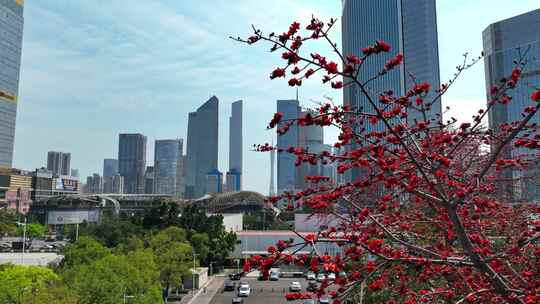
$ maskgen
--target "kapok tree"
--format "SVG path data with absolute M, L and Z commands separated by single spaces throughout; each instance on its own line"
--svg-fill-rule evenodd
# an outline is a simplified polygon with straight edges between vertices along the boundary
M 498 178 L 502 170 L 527 170 L 527 166 L 538 161 L 539 135 L 538 126 L 530 122 L 540 109 L 540 89 L 531 87 L 530 105 L 523 109 L 522 119 L 499 127 L 495 130 L 484 128 L 488 113 L 495 104 L 511 105 L 510 92 L 518 84 L 527 61 L 518 57 L 513 72 L 491 88 L 492 99 L 469 122 L 459 123 L 454 119 L 445 121 L 430 114 L 430 108 L 446 93 L 462 72 L 482 58 L 470 60 L 466 56 L 453 78 L 438 88 L 433 88 L 427 83 L 417 83 L 401 97 L 391 91 L 371 92 L 369 83 L 394 72 L 405 58 L 399 53 L 384 65 L 376 75 L 364 75 L 363 64 L 392 49 L 385 41 L 377 41 L 355 54 L 342 54 L 328 35 L 336 20 L 326 22 L 313 18 L 303 31 L 299 22 L 293 22 L 283 34 L 266 33 L 254 27 L 252 37 L 231 39 L 248 44 L 269 43 L 272 52 L 280 52 L 285 63 L 271 72 L 270 79 L 287 78 L 289 86 L 298 86 L 322 73 L 322 84 L 336 89 L 354 85 L 371 110 L 325 102 L 305 116 L 283 121 L 281 113 L 276 113 L 267 128 L 277 128 L 277 134 L 285 134 L 292 125 L 305 126 L 338 127 L 341 133 L 334 146 L 343 148 L 340 153 L 312 153 L 302 146 L 282 149 L 266 144 L 258 146 L 258 150 L 295 154 L 299 163 L 336 163 L 339 175 L 358 169 L 357 178 L 340 185 L 330 185 L 326 176 L 309 177 L 314 186 L 299 193 L 286 193 L 267 199 L 271 204 L 281 200 L 293 202 L 284 207 L 293 210 L 307 205 L 315 213 L 339 218 L 339 224 L 308 236 L 297 234 L 303 241 L 296 243 L 281 241 L 268 249 L 268 256 L 255 256 L 247 261 L 244 270 L 259 269 L 266 277 L 270 268 L 279 263 L 297 263 L 317 272 L 347 270 L 347 277 L 323 282 L 319 290 L 312 294 L 287 294 L 288 299 L 319 297 L 326 293 L 334 299 L 332 303 L 363 303 L 367 297 L 379 297 L 377 303 L 540 303 L 540 235 L 539 206 L 530 204 L 511 205 L 497 197 Z M 317 52 L 304 54 L 305 45 L 315 40 L 327 41 L 331 54 L 326 56 Z M 316 249 L 318 243 L 333 243 L 341 247 L 341 253 L 331 256 Z M 312 255 L 296 254 L 307 245 L 314 248 Z M 383 123 L 383 131 L 373 131 L 365 126 Z M 337 211 L 337 204 L 345 204 L 349 210 L 346 214 Z M 522 153 L 504 153 L 509 149 L 519 148 Z M 406 120 L 414 112 L 419 119 Z M 329 56 L 334 56 L 338 62 L 332 61 Z

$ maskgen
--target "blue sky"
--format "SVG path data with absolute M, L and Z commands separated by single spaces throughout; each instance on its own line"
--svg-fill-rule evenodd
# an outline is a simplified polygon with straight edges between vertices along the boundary
M 282 80 L 269 81 L 268 74 L 281 61 L 261 46 L 249 47 L 230 41 L 227 36 L 248 36 L 252 22 L 269 31 L 285 31 L 292 20 L 306 23 L 312 14 L 327 18 L 341 16 L 341 0 L 273 0 L 264 5 L 258 0 L 201 0 L 197 1 L 159 0 L 108 0 L 78 1 L 48 0 L 44 1 L 26 1 L 23 49 L 15 148 L 14 167 L 30 169 L 46 165 L 46 152 L 52 150 L 72 152 L 72 168 L 79 168 L 82 177 L 102 171 L 103 159 L 117 156 L 118 132 L 139 132 L 148 136 L 147 162 L 152 165 L 154 139 L 186 138 L 188 114 L 214 94 L 220 99 L 220 170 L 226 171 L 228 164 L 228 120 L 231 102 L 244 99 L 244 188 L 266 193 L 268 188 L 269 155 L 249 151 L 252 144 L 269 142 L 274 134 L 264 128 L 275 110 L 275 100 L 295 97 L 295 91 Z M 482 50 L 481 32 L 489 24 L 539 7 L 537 0 L 504 1 L 498 0 L 439 0 L 437 5 L 441 80 L 446 80 L 452 75 L 464 52 L 477 56 Z M 453 107 L 450 114 L 464 120 L 485 104 L 485 88 L 483 66 L 481 62 L 465 74 L 443 100 L 443 104 Z M 341 102 L 341 92 L 319 86 L 319 81 L 310 81 L 300 88 L 299 96 L 302 103 L 307 106 L 327 95 Z M 329 143 L 335 137 L 335 132 L 325 132 Z M 338 25 L 333 34 L 338 42 L 341 34 Z

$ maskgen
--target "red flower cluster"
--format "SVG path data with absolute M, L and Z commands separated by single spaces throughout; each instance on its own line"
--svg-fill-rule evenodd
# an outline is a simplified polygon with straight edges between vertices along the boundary
M 390 70 L 401 64 L 403 61 L 403 55 L 400 53 L 398 53 L 395 57 L 387 61 L 387 62 L 385 65 L 385 70 Z
M 374 44 L 376 45 L 366 47 L 362 50 L 364 54 L 364 55 L 368 56 L 373 54 L 377 54 L 381 52 L 388 52 L 391 50 L 391 46 L 387 43 L 381 40 L 378 41 Z
M 539 102 L 540 100 L 540 89 L 538 89 L 534 91 L 531 96 L 531 100 L 536 101 L 534 102 Z
M 279 112 L 278 112 L 276 113 L 275 113 L 272 119 L 269 123 L 268 127 L 269 129 L 273 128 L 280 123 L 283 117 L 283 113 Z
M 289 301 L 295 300 L 299 300 L 312 299 L 312 294 L 308 293 L 300 293 L 296 292 L 298 293 L 289 293 L 285 294 L 285 298 Z

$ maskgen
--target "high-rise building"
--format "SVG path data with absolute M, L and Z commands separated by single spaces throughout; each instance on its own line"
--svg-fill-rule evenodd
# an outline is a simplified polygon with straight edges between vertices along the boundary
M 122 176 L 118 174 L 112 176 L 106 177 L 104 179 L 104 193 L 124 194 L 124 190 L 123 192 L 124 181 L 123 176 Z
M 154 189 L 155 183 L 155 174 L 154 167 L 152 166 L 147 166 L 146 169 L 144 177 L 145 178 L 145 182 L 144 193 L 147 194 L 151 194 L 155 193 L 155 187 Z
M 274 181 L 275 177 L 275 158 L 276 158 L 275 154 L 275 150 L 274 149 L 270 151 L 270 173 L 269 192 L 269 196 L 274 196 L 276 193 Z M 273 147 L 273 143 L 272 141 L 272 145 Z
M 508 94 L 513 101 L 505 105 L 497 103 L 493 105 L 488 113 L 490 129 L 498 132 L 500 125 L 522 120 L 523 109 L 531 104 L 530 96 L 534 86 L 540 83 L 540 36 L 538 30 L 534 30 L 540 28 L 540 8 L 533 11 L 491 24 L 483 32 L 484 61 L 487 95 L 488 100 L 492 100 L 490 89 L 493 85 L 500 83 L 501 79 L 511 74 L 516 65 L 514 61 L 520 58 L 527 62 L 521 73 L 521 79 L 515 89 L 509 91 Z M 497 188 L 508 189 L 509 198 L 516 201 L 540 201 L 540 186 L 538 182 L 538 175 L 540 171 L 540 165 L 529 164 L 525 170 L 508 170 L 502 172 L 502 179 L 513 181 L 513 185 Z M 531 154 L 530 150 L 509 147 L 508 150 L 503 151 L 504 157 L 508 158 L 523 154 Z M 537 112 L 528 124 L 540 124 L 540 116 Z M 529 155 L 533 160 L 536 156 Z
M 226 191 L 229 192 L 241 191 L 240 185 L 241 181 L 241 173 L 237 171 L 235 170 L 237 169 L 232 169 L 226 173 Z
M 213 96 L 194 112 L 189 113 L 188 126 L 186 175 L 186 198 L 196 198 L 201 197 L 207 193 L 206 188 L 206 174 L 217 168 L 218 156 L 218 119 L 219 101 L 217 97 Z
M 71 169 L 71 171 L 70 176 L 78 179 L 79 177 L 79 170 L 77 169 Z
M 0 167 L 11 167 L 13 158 L 13 153 L 19 85 L 24 16 L 23 15 L 23 0 L 0 0 L 0 37 L 0 75 Z
M 112 159 L 108 158 L 110 159 L 104 159 L 103 170 L 103 176 L 104 178 L 113 176 L 117 174 L 118 174 L 118 160 L 116 159 Z
M 232 113 L 229 119 L 229 171 L 226 175 L 229 176 L 229 174 L 234 175 L 235 185 L 234 190 L 227 189 L 227 191 L 237 191 L 241 190 L 242 173 L 243 165 L 242 167 L 243 155 L 243 138 L 242 134 L 243 130 L 242 123 L 242 100 L 240 100 L 232 103 L 231 111 Z M 227 176 L 227 184 L 228 184 L 229 179 Z
M 154 193 L 161 194 L 168 194 L 181 197 L 183 192 L 181 188 L 182 183 L 182 169 L 183 143 L 183 139 L 176 139 L 172 140 L 155 140 L 154 167 Z
M 293 124 L 285 134 L 277 136 L 277 148 L 283 150 L 277 154 L 277 194 L 281 194 L 285 191 L 295 191 L 297 188 L 298 169 L 296 165 L 296 156 L 284 151 L 289 148 L 290 147 L 297 147 L 299 142 L 299 134 L 297 125 Z M 300 113 L 299 100 L 277 100 L 277 112 L 282 113 L 282 121 L 299 118 Z M 280 128 L 284 125 L 282 122 L 276 127 Z
M 89 193 L 103 193 L 104 191 L 104 184 L 103 177 L 96 173 L 95 172 L 92 176 L 88 176 L 87 178 L 86 185 L 86 192 Z
M 310 153 L 314 153 L 319 154 L 327 149 L 324 143 L 324 132 L 323 127 L 315 125 L 311 125 L 307 126 L 298 127 L 298 142 L 297 146 L 305 149 Z M 298 174 L 296 184 L 297 189 L 303 190 L 313 185 L 306 180 L 306 176 L 313 176 L 324 175 L 323 167 L 321 163 L 315 163 L 317 164 L 303 163 L 298 167 Z M 303 117 L 309 113 L 313 116 L 318 115 L 311 111 L 304 111 L 299 114 Z
M 146 153 L 146 149 L 147 137 L 141 134 L 119 134 L 118 173 L 124 177 L 124 192 L 128 194 L 140 193 L 144 193 L 145 185 Z
M 59 176 L 64 175 L 62 176 L 67 176 L 71 175 L 70 164 L 71 154 L 62 152 L 53 151 L 49 151 L 47 157 L 47 169 L 51 171 L 54 175 Z
M 403 96 L 415 83 L 429 82 L 432 89 L 426 101 L 435 95 L 435 89 L 440 87 L 437 28 L 435 0 L 381 0 L 375 1 L 343 0 L 342 23 L 342 43 L 344 56 L 351 54 L 361 56 L 363 48 L 374 44 L 377 40 L 382 40 L 390 44 L 392 48 L 390 52 L 377 54 L 363 63 L 359 81 L 365 81 L 371 77 L 376 75 L 383 69 L 386 62 L 401 52 L 404 57 L 404 62 L 400 67 L 369 83 L 367 88 L 372 95 L 374 101 L 378 103 L 378 96 L 389 90 L 393 91 L 395 96 Z M 352 85 L 345 87 L 343 92 L 344 104 L 353 106 L 358 110 L 369 112 L 374 112 L 373 108 L 362 94 L 358 86 Z M 440 99 L 432 105 L 427 117 L 438 122 L 442 114 Z M 375 125 L 367 124 L 362 125 L 369 131 L 384 131 L 385 127 L 382 121 Z M 420 118 L 420 113 L 410 110 L 408 118 L 409 122 Z M 349 178 L 355 180 L 360 172 L 354 170 Z
M 223 192 L 223 175 L 218 169 L 214 169 L 212 170 L 206 174 L 206 194 L 214 194 Z

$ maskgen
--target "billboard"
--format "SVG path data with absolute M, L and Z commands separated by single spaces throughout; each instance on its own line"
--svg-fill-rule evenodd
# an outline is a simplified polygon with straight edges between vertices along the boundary
M 59 225 L 68 224 L 79 224 L 85 221 L 88 222 L 99 222 L 99 212 L 98 208 L 93 210 L 84 210 L 62 211 L 49 211 L 47 214 L 47 224 Z
M 78 189 L 78 181 L 73 179 L 60 178 L 56 178 L 54 182 L 54 188 L 55 190 L 66 191 L 71 191 L 76 192 Z

